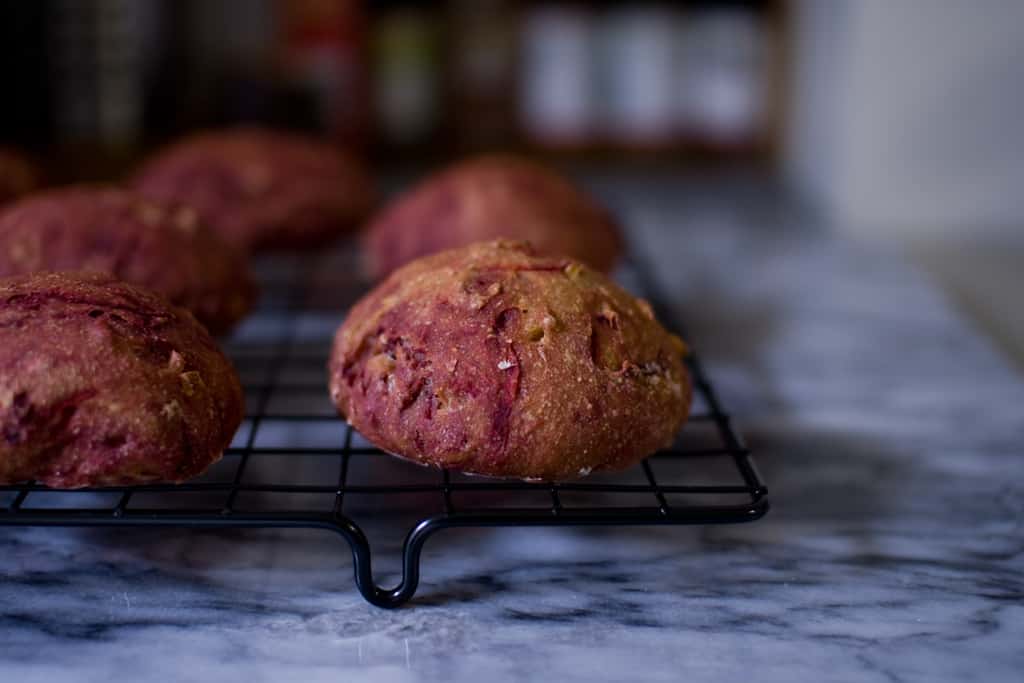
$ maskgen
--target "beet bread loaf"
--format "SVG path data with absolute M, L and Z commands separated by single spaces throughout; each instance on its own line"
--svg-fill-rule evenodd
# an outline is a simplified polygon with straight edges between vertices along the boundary
M 168 147 L 146 163 L 134 178 L 133 185 L 143 195 L 156 201 L 189 205 L 226 241 L 241 248 L 313 247 L 328 243 L 339 235 L 354 230 L 373 206 L 374 192 L 368 173 L 354 158 L 329 145 L 297 134 L 253 128 L 242 128 L 194 135 Z
M 486 156 L 459 163 L 425 180 L 390 203 L 371 221 L 364 238 L 367 269 L 373 277 L 382 277 L 411 260 L 440 251 L 486 240 L 505 239 L 529 241 L 538 252 L 580 260 L 603 272 L 610 272 L 620 256 L 622 244 L 617 227 L 606 211 L 566 179 L 541 165 L 514 156 Z
M 197 475 L 222 456 L 243 416 L 243 394 L 235 371 L 203 327 L 186 310 L 174 307 L 157 295 L 103 275 L 56 273 L 21 276 L 0 280 L 0 484 L 34 480 L 56 488 L 182 481 Z
M 175 304 L 188 309 L 215 334 L 226 332 L 250 310 L 256 293 L 245 255 L 231 248 L 203 225 L 191 208 L 158 205 L 129 191 L 115 188 L 81 186 L 35 194 L 0 210 L 0 277 L 42 271 L 88 271 L 109 273 L 122 280 L 154 290 Z
M 392 274 L 352 309 L 337 333 L 329 366 L 330 395 L 341 413 L 364 436 L 384 450 L 418 462 L 483 475 L 546 480 L 577 478 L 596 470 L 625 468 L 672 441 L 688 414 L 692 388 L 682 360 L 684 345 L 656 321 L 650 307 L 595 271 L 575 260 L 538 255 L 526 244 L 497 241 L 447 251 L 415 261 Z

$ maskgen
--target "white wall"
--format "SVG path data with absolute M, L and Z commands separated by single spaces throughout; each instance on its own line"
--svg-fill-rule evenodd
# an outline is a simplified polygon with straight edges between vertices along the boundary
M 822 207 L 838 226 L 868 236 L 922 236 L 1017 232 L 1024 238 L 1024 0 L 794 0 L 795 39 L 792 101 L 786 160 L 790 180 L 808 198 Z

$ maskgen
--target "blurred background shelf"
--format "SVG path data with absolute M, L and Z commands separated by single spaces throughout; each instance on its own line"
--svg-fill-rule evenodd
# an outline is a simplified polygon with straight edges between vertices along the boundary
M 412 177 L 457 157 L 484 152 L 523 152 L 565 167 L 597 172 L 674 173 L 681 177 L 753 169 L 793 201 L 814 210 L 821 227 L 908 250 L 1010 353 L 1023 354 L 1024 315 L 1015 300 L 1024 266 L 1024 62 L 1024 2 L 991 0 L 983 5 L 907 0 L 889 3 L 848 0 L 703 0 L 628 2 L 609 0 L 377 0 L 42 0 L 0 3 L 0 144 L 26 149 L 44 163 L 51 182 L 118 179 L 152 148 L 192 130 L 248 122 L 306 130 L 362 153 L 385 174 Z
M 107 177 L 122 170 L 149 147 L 193 129 L 244 122 L 256 122 L 323 133 L 384 162 L 434 162 L 469 153 L 500 150 L 525 151 L 553 158 L 608 163 L 703 163 L 723 160 L 772 161 L 779 145 L 784 29 L 783 3 L 773 0 L 627 3 L 617 2 L 516 2 L 512 0 L 456 0 L 365 2 L 346 0 L 47 0 L 0 5 L 0 48 L 6 97 L 0 116 L 0 141 L 13 142 L 50 154 L 54 147 L 71 156 L 74 177 Z M 63 177 L 72 174 L 66 164 L 53 170 Z

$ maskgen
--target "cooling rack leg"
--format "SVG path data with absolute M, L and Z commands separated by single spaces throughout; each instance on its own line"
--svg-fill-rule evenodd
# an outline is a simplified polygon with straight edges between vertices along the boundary
M 335 530 L 347 540 L 352 550 L 355 580 L 357 587 L 361 594 L 369 603 L 382 608 L 397 608 L 410 600 L 418 589 L 420 566 L 420 558 L 425 542 L 433 533 L 446 525 L 435 518 L 425 519 L 413 529 L 406 538 L 403 548 L 403 574 L 401 582 L 395 587 L 390 589 L 381 587 L 374 582 L 372 568 L 372 553 L 368 540 L 359 527 L 346 517 L 339 515 L 336 519 Z

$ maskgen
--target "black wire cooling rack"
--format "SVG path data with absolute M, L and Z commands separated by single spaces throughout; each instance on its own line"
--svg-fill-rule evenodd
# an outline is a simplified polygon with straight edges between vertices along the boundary
M 56 491 L 35 483 L 0 487 L 0 524 L 30 526 L 242 528 L 314 528 L 335 531 L 347 540 L 352 550 L 356 585 L 367 601 L 382 607 L 395 607 L 409 600 L 418 588 L 421 552 L 427 539 L 439 530 L 456 527 L 588 525 L 668 525 L 733 523 L 757 520 L 768 511 L 766 490 L 746 448 L 733 428 L 695 354 L 687 359 L 695 387 L 693 413 L 674 446 L 651 456 L 627 472 L 594 475 L 582 481 L 550 484 L 473 478 L 398 461 L 373 447 L 337 417 L 327 395 L 325 366 L 332 335 L 344 312 L 366 287 L 358 280 L 354 248 L 348 247 L 317 256 L 290 255 L 257 264 L 263 290 L 261 307 L 224 346 L 240 373 L 247 396 L 248 415 L 225 457 L 201 477 L 185 484 Z M 415 521 L 407 531 L 402 552 L 402 578 L 395 588 L 382 588 L 374 582 L 369 538 L 357 523 L 359 502 L 370 499 L 380 508 L 412 510 Z M 643 270 L 634 264 L 622 270 L 623 284 L 649 298 L 663 320 L 668 318 Z

